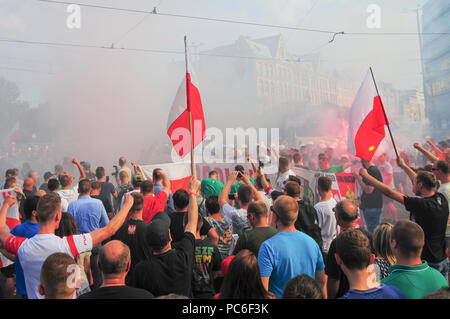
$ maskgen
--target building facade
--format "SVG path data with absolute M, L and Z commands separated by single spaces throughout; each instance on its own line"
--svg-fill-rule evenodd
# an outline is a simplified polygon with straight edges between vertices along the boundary
M 435 135 L 443 136 L 448 134 L 448 130 L 450 126 L 450 38 L 448 34 L 450 31 L 450 2 L 447 0 L 429 0 L 422 8 L 422 30 L 421 41 L 421 45 L 423 72 L 425 106 L 425 113 L 431 124 Z

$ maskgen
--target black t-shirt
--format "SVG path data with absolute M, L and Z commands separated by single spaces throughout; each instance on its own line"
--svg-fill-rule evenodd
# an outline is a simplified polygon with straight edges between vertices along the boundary
M 221 256 L 217 246 L 211 243 L 209 239 L 196 239 L 194 253 L 194 263 L 192 281 L 192 291 L 194 298 L 205 299 L 212 299 L 215 293 L 214 286 L 214 276 L 213 272 L 220 270 L 221 264 Z
M 374 189 L 372 193 L 368 194 L 363 191 L 361 195 L 361 199 L 360 206 L 361 209 L 380 208 L 384 207 L 383 206 L 383 202 L 382 193 L 380 192 L 376 189 Z M 376 166 L 370 166 L 367 170 L 369 174 L 370 175 L 378 180 L 378 181 L 383 182 L 382 176 L 379 170 Z M 363 182 L 369 186 L 371 186 L 370 182 L 367 179 L 363 178 Z
M 327 276 L 335 280 L 339 280 L 339 288 L 335 297 L 337 299 L 344 295 L 349 289 L 349 284 L 348 280 L 346 276 L 340 267 L 337 263 L 335 258 L 336 248 L 336 238 L 331 243 L 327 254 L 325 260 L 325 272 Z M 374 250 L 372 246 L 372 237 L 371 233 L 364 229 L 358 228 L 358 230 L 362 231 L 369 239 L 371 245 L 372 253 L 374 253 Z
M 245 248 L 253 252 L 257 257 L 259 252 L 260 247 L 264 241 L 274 236 L 277 232 L 276 228 L 270 227 L 255 227 L 251 230 L 242 234 L 238 239 L 235 247 L 233 253 L 235 255 Z
M 188 213 L 186 212 L 174 212 L 170 214 L 169 215 L 169 216 L 171 220 L 170 229 L 172 240 L 174 243 L 177 242 L 183 238 L 184 234 L 184 216 Z M 206 221 L 203 217 L 203 225 L 200 231 L 200 235 L 205 236 L 203 235 L 208 235 L 207 234 L 212 227 L 209 223 L 210 222 Z M 200 214 L 198 218 L 201 218 Z
M 139 262 L 134 269 L 131 282 L 133 287 L 144 289 L 152 293 L 156 297 L 173 293 L 188 297 L 192 297 L 191 283 L 194 261 L 194 254 L 195 238 L 193 234 L 189 232 L 185 232 L 183 238 L 177 243 L 176 248 L 173 248 L 167 252 L 159 255 L 153 255 L 147 260 Z
M 129 285 L 131 282 L 132 273 L 136 265 L 142 260 L 146 260 L 150 258 L 152 254 L 152 249 L 148 245 L 145 237 L 146 231 L 148 225 L 145 221 L 136 219 L 131 219 L 131 218 L 124 222 L 124 223 L 111 239 L 114 240 L 119 240 L 126 244 L 130 248 L 131 261 L 131 265 L 130 270 L 126 278 L 126 283 Z
M 415 197 L 405 197 L 404 202 L 405 208 L 411 213 L 410 218 L 422 227 L 425 237 L 425 244 L 422 252 L 421 259 L 434 263 L 440 262 L 446 258 L 445 243 L 445 235 L 449 213 L 448 202 L 443 194 L 436 192 L 433 196 L 425 198 Z
M 113 210 L 112 205 L 110 200 L 109 202 L 106 198 L 99 196 L 101 195 L 91 195 L 91 197 L 97 199 L 101 201 L 104 207 L 106 212 L 109 213 L 113 212 Z
M 82 295 L 77 299 L 152 299 L 155 297 L 151 293 L 146 290 L 127 286 L 111 286 L 109 287 L 101 287 L 94 290 L 88 293 Z
M 109 202 L 109 206 L 112 207 L 112 201 L 111 199 L 115 192 L 115 188 L 113 184 L 109 182 L 101 182 L 101 191 L 99 196 L 103 199 L 108 202 Z M 112 212 L 110 211 L 106 210 L 108 211 L 106 212 Z

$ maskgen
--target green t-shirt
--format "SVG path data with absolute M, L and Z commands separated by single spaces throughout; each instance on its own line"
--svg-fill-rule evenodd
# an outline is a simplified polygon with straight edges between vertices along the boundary
M 232 255 L 236 255 L 240 250 L 247 249 L 253 252 L 257 256 L 258 256 L 260 245 L 266 240 L 274 236 L 277 232 L 276 228 L 270 227 L 258 227 L 254 228 L 250 231 L 243 233 L 239 238 L 237 242 L 234 250 Z
M 206 178 L 201 180 L 201 191 L 203 194 L 205 199 L 211 196 L 219 196 L 224 187 L 223 183 L 219 180 L 211 178 Z
M 242 185 L 246 185 L 245 184 L 244 182 L 239 182 L 241 183 L 236 183 L 232 185 L 230 192 L 230 194 L 234 194 L 238 192 L 238 188 Z M 240 209 L 240 205 L 235 200 L 235 205 L 233 206 L 237 209 Z M 254 184 L 255 186 L 255 181 L 253 177 L 250 177 L 249 179 L 253 186 Z
M 391 274 L 387 277 L 381 280 L 381 283 L 397 287 L 404 294 L 406 299 L 419 299 L 445 286 L 448 286 L 448 282 L 440 272 L 429 266 L 425 260 L 423 264 L 415 266 L 399 265 L 395 265 L 389 268 Z

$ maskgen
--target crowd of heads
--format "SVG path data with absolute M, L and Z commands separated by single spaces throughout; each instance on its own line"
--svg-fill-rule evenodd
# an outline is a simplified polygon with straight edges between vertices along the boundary
M 425 233 L 417 223 L 407 220 L 399 220 L 394 223 L 380 223 L 370 237 L 355 226 L 359 215 L 357 206 L 353 200 L 345 199 L 337 202 L 332 211 L 340 231 L 335 237 L 335 261 L 349 279 L 355 272 L 364 271 L 378 258 L 386 260 L 391 267 L 404 260 L 419 260 L 425 243 Z M 37 193 L 39 174 L 36 170 L 30 170 L 20 185 L 21 190 L 35 193 L 23 200 L 23 216 L 25 220 L 31 220 L 43 227 L 50 224 L 55 225 L 55 235 L 62 238 L 78 234 L 79 230 L 73 214 L 63 211 L 59 191 L 76 187 L 79 196 L 99 196 L 106 176 L 105 168 L 101 166 L 95 168 L 94 179 L 82 178 L 77 182 L 73 175 L 65 171 L 61 165 L 56 165 L 53 173 L 47 171 L 42 177 L 48 191 Z M 235 194 L 228 198 L 230 202 L 245 211 L 246 217 L 252 227 L 258 227 L 263 219 L 270 221 L 270 226 L 280 231 L 294 231 L 298 220 L 302 193 L 301 181 L 296 176 L 288 176 L 280 193 L 272 197 L 270 209 L 264 201 L 257 199 L 256 192 L 268 193 L 270 181 L 261 173 L 255 174 L 254 187 L 248 183 L 246 168 L 238 164 L 236 182 L 240 184 Z M 275 295 L 266 288 L 262 280 L 257 254 L 249 249 L 244 249 L 221 260 L 223 280 L 215 291 L 220 299 L 275 299 Z M 300 167 L 325 171 L 336 165 L 355 164 L 347 152 L 338 152 L 336 148 L 321 145 L 307 144 L 295 149 L 280 149 L 279 166 L 279 175 L 294 167 Z M 63 252 L 56 252 L 47 257 L 41 268 L 39 292 L 49 298 L 75 298 L 78 287 L 67 284 L 70 274 L 67 267 L 78 264 L 75 259 Z M 140 219 L 146 206 L 146 197 L 155 197 L 155 183 L 164 183 L 165 173 L 161 168 L 153 170 L 151 178 L 145 179 L 141 173 L 130 174 L 124 169 L 128 162 L 122 156 L 117 163 L 122 168 L 118 173 L 117 185 L 131 184 L 131 195 L 133 203 L 128 212 L 128 217 Z M 98 250 L 98 268 L 105 278 L 125 278 L 130 271 L 132 255 L 128 246 L 120 240 L 110 240 Z M 417 155 L 415 169 L 416 177 L 411 190 L 417 197 L 437 188 L 444 177 L 449 175 L 448 147 L 450 143 L 446 141 L 438 144 L 447 158 L 435 161 L 431 166 L 420 167 Z M 166 210 L 157 212 L 146 227 L 145 240 L 154 255 L 161 255 L 173 248 L 170 227 L 172 221 Z M 287 281 L 282 298 L 291 299 L 322 299 L 327 297 L 320 282 L 305 274 L 298 274 Z M 205 217 L 213 217 L 218 220 L 224 219 L 222 199 L 223 185 L 220 191 L 202 199 L 203 194 L 195 194 L 202 200 L 198 207 L 204 209 L 195 226 L 195 237 L 204 238 L 200 233 L 206 222 Z M 170 213 L 189 211 L 192 192 L 179 188 L 170 194 L 174 209 Z M 19 179 L 19 169 L 7 169 L 3 185 L 4 189 L 17 188 Z M 330 193 L 333 181 L 325 175 L 317 178 L 317 190 L 320 195 Z M 425 297 L 436 298 L 448 295 L 448 288 L 442 288 Z M 92 171 L 89 163 L 73 161 L 86 172 Z M 381 164 L 390 160 L 384 152 L 375 160 Z M 413 157 L 402 151 L 402 156 L 411 166 Z M 212 170 L 208 175 L 208 179 L 218 179 L 218 173 Z M 188 225 L 191 213 L 184 215 L 183 226 Z M 117 202 L 113 213 L 117 214 L 121 206 Z M 361 161 L 363 167 L 368 168 L 372 163 Z M 170 293 L 173 298 L 180 295 Z

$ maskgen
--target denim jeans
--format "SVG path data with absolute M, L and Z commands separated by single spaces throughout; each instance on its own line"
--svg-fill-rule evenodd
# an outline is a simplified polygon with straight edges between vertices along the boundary
M 363 210 L 362 211 L 364 220 L 368 231 L 372 233 L 376 227 L 376 226 L 380 224 L 380 219 L 382 212 L 382 208 L 368 208 Z
M 446 258 L 442 261 L 437 263 L 434 263 L 428 262 L 428 265 L 434 268 L 440 272 L 445 278 L 447 281 L 448 277 L 449 267 L 449 262 L 448 258 Z

